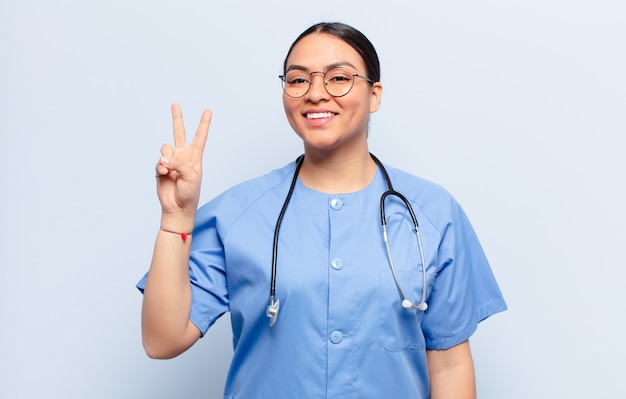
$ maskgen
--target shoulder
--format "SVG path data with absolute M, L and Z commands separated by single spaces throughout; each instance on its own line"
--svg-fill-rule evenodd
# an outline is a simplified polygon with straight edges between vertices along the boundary
M 291 162 L 282 167 L 260 176 L 238 184 L 230 188 L 203 205 L 198 209 L 196 217 L 198 225 L 210 219 L 220 219 L 222 225 L 230 225 L 249 209 L 259 206 L 268 201 L 274 201 L 275 197 L 283 196 L 290 184 L 295 168 L 295 162 Z
M 453 196 L 445 188 L 438 184 L 428 180 L 401 170 L 394 167 L 385 165 L 387 171 L 395 189 L 400 192 L 413 202 L 421 205 L 427 203 L 434 201 L 439 202 L 445 202 L 454 201 Z
M 459 221 L 465 219 L 465 215 L 460 205 L 451 193 L 441 185 L 393 167 L 385 165 L 395 190 L 403 194 L 412 204 L 415 207 L 441 231 L 448 225 Z

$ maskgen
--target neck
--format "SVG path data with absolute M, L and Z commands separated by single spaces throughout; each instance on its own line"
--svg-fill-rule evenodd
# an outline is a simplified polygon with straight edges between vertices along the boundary
M 314 190 L 330 194 L 346 193 L 359 191 L 368 186 L 376 173 L 376 165 L 366 148 L 365 151 L 361 151 L 353 154 L 326 154 L 312 153 L 305 151 L 305 158 L 299 176 L 302 183 L 307 187 Z

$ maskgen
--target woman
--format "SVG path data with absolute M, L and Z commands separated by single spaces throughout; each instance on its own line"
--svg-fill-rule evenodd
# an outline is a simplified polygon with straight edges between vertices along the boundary
M 204 112 L 192 144 L 187 146 L 180 106 L 172 106 L 175 147 L 165 145 L 156 169 L 158 194 L 162 207 L 161 224 L 149 273 L 137 286 L 145 293 L 142 315 L 143 343 L 150 358 L 174 358 L 194 344 L 223 313 L 230 312 L 234 337 L 234 355 L 225 389 L 226 398 L 352 397 L 357 398 L 475 398 L 474 370 L 468 340 L 480 321 L 506 307 L 476 236 L 459 205 L 443 188 L 382 164 L 369 153 L 367 141 L 369 115 L 379 109 L 382 91 L 378 58 L 370 41 L 353 27 L 336 23 L 320 23 L 304 31 L 291 46 L 284 63 L 283 102 L 288 121 L 304 143 L 304 156 L 280 169 L 230 189 L 197 210 L 202 169 L 201 160 L 211 118 L 210 110 Z M 381 226 L 381 194 L 396 189 L 382 200 L 387 232 Z M 416 235 L 412 211 L 419 226 Z M 388 248 L 382 236 L 389 236 Z

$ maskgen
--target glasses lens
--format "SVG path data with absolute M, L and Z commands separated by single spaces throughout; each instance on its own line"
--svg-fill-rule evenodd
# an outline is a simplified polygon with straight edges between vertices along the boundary
M 329 94 L 333 96 L 338 97 L 346 95 L 351 89 L 354 81 L 353 71 L 342 68 L 334 68 L 327 71 L 325 76 L 326 88 Z
M 296 70 L 291 70 L 286 72 L 282 80 L 283 87 L 284 91 L 288 96 L 297 98 L 302 96 L 308 91 L 310 84 L 310 75 L 302 71 Z

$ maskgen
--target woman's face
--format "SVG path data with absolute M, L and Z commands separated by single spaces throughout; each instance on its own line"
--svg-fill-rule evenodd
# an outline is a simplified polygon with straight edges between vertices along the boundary
M 328 94 L 324 86 L 323 74 L 316 73 L 311 76 L 311 87 L 303 97 L 293 98 L 283 93 L 284 108 L 290 125 L 303 141 L 306 150 L 329 151 L 362 147 L 366 143 L 369 114 L 378 110 L 383 87 L 377 82 L 372 86 L 367 80 L 354 76 L 354 84 L 349 93 L 341 97 L 334 97 Z M 334 66 L 338 65 L 353 73 L 366 76 L 367 72 L 361 56 L 349 45 L 341 39 L 325 33 L 308 35 L 300 40 L 293 49 L 287 60 L 286 71 L 294 69 L 302 70 L 307 77 L 310 72 L 325 72 Z

